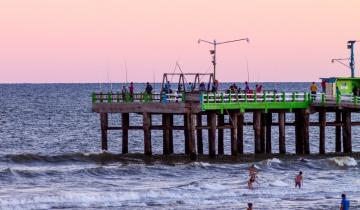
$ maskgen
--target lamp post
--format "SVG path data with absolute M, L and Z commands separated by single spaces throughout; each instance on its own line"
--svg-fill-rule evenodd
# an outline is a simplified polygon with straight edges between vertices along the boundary
M 203 42 L 213 45 L 213 50 L 210 50 L 210 54 L 213 55 L 213 61 L 212 59 L 213 68 L 214 82 L 216 79 L 216 46 L 222 44 L 230 43 L 232 42 L 245 41 L 249 42 L 249 38 L 244 38 L 235 40 L 220 42 L 216 42 L 216 40 L 215 40 L 212 42 L 201 39 L 198 39 L 198 43 L 199 45 L 202 41 Z
M 360 40 L 351 40 L 347 42 L 347 48 L 350 49 L 350 58 L 346 58 L 332 59 L 331 62 L 334 63 L 335 61 L 349 68 L 350 68 L 351 72 L 351 77 L 355 77 L 355 68 L 354 51 L 354 46 L 356 42 L 360 42 Z M 350 61 L 348 66 L 346 63 L 342 62 L 344 61 L 348 61 L 348 60 Z

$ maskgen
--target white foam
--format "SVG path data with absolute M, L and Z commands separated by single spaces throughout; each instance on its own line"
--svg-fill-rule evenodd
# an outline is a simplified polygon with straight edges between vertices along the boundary
M 355 159 L 351 157 L 345 156 L 343 157 L 338 157 L 330 158 L 330 162 L 331 161 L 337 165 L 341 167 L 347 166 L 350 167 L 357 166 L 357 163 Z
M 276 180 L 272 182 L 271 181 L 269 185 L 271 186 L 280 187 L 285 187 L 290 186 L 288 184 L 280 180 Z
M 274 163 L 275 163 L 279 164 L 282 163 L 280 159 L 276 158 L 271 158 L 273 159 L 269 159 L 265 160 L 266 164 L 266 165 L 270 166 Z

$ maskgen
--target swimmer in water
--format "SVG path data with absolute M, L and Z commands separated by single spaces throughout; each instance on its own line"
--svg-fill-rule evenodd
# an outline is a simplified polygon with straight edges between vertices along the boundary
M 252 203 L 248 203 L 248 207 L 247 210 L 253 210 L 252 206 L 254 205 Z
M 257 174 L 257 170 L 254 164 L 253 164 L 249 167 L 248 172 L 249 170 L 249 176 L 255 176 Z
M 256 176 L 254 175 L 252 175 L 248 181 L 247 185 L 248 183 L 248 187 L 249 189 L 253 189 L 253 183 L 256 182 L 259 186 L 259 184 L 256 180 Z
M 298 172 L 300 173 L 295 177 L 295 188 L 298 187 L 299 187 L 299 190 L 303 184 L 303 180 L 302 171 Z

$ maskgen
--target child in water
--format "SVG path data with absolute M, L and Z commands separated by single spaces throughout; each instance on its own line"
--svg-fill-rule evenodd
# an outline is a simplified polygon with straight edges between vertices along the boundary
M 301 187 L 303 184 L 302 170 L 301 172 L 300 170 L 299 174 L 295 177 L 295 189 L 297 187 L 301 188 Z

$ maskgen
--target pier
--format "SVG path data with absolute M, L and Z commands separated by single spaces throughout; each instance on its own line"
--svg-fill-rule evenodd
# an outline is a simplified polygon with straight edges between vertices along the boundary
M 173 142 L 173 131 L 180 130 L 184 132 L 184 153 L 193 158 L 207 150 L 210 157 L 224 154 L 224 129 L 230 129 L 231 156 L 244 154 L 244 126 L 252 126 L 254 139 L 252 147 L 254 154 L 269 154 L 273 152 L 272 141 L 278 141 L 278 150 L 280 154 L 286 154 L 286 128 L 292 125 L 295 129 L 295 153 L 299 155 L 310 154 L 310 145 L 309 133 L 312 127 L 319 127 L 319 146 L 318 151 L 311 151 L 313 153 L 325 154 L 326 136 L 326 126 L 334 127 L 336 141 L 334 153 L 352 153 L 352 141 L 351 130 L 352 126 L 359 126 L 360 122 L 351 122 L 351 114 L 360 111 L 360 104 L 357 96 L 343 95 L 330 96 L 323 93 L 312 95 L 306 92 L 302 93 L 296 92 L 288 93 L 284 92 L 264 91 L 260 93 L 246 93 L 212 92 L 208 91 L 202 92 L 194 90 L 189 92 L 173 93 L 159 93 L 151 94 L 141 93 L 130 96 L 119 93 L 92 93 L 92 111 L 100 114 L 101 140 L 101 150 L 108 150 L 107 132 L 112 131 L 122 130 L 122 154 L 129 153 L 128 143 L 129 141 L 128 130 L 143 130 L 144 155 L 152 155 L 152 145 L 151 130 L 161 130 L 163 134 L 163 155 L 169 155 L 174 153 Z M 121 126 L 115 127 L 108 126 L 108 114 L 118 114 L 122 117 L 117 118 L 121 122 Z M 134 113 L 142 116 L 143 121 L 141 125 L 130 125 L 129 113 Z M 151 117 L 155 115 L 161 115 L 162 125 L 152 125 Z M 278 139 L 272 139 L 272 129 L 274 125 L 278 127 L 279 135 Z M 176 115 L 182 116 L 182 125 L 174 125 L 173 120 Z M 244 113 L 252 113 L 253 119 L 245 122 Z M 334 121 L 327 121 L 327 113 L 332 113 L 336 116 Z M 310 121 L 310 115 L 318 114 L 318 121 Z M 290 114 L 294 115 L 294 121 L 288 121 L 285 117 Z M 203 130 L 209 134 L 207 140 L 203 136 Z M 204 141 L 208 141 L 208 148 L 204 148 Z M 228 119 L 226 124 L 224 118 Z

